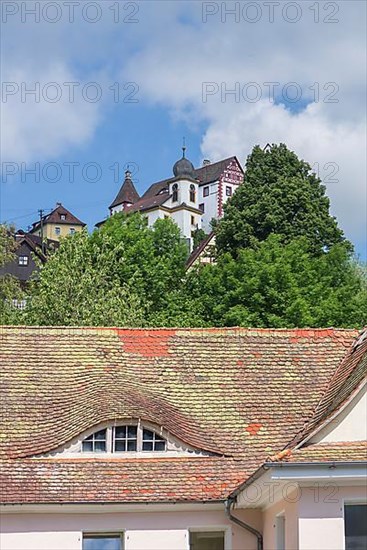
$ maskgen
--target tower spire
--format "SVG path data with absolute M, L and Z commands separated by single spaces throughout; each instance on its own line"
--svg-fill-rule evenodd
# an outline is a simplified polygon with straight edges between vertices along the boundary
M 183 145 L 182 149 L 183 153 L 183 158 L 185 158 L 186 146 L 185 137 L 183 137 Z

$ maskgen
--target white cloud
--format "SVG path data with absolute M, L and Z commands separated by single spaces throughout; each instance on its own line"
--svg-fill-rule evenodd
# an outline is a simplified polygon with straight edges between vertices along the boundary
M 9 83 L 6 88 L 10 92 L 15 89 L 13 96 L 9 94 L 2 106 L 3 141 L 2 148 L 2 158 L 4 162 L 28 162 L 57 156 L 72 147 L 80 146 L 90 139 L 95 130 L 100 118 L 100 105 L 83 100 L 81 90 L 85 82 L 81 82 L 64 63 L 40 70 L 30 69 L 26 67 L 15 67 L 11 70 L 7 70 L 2 84 L 5 91 L 5 83 Z M 74 102 L 70 87 L 64 85 L 65 82 L 80 82 L 80 86 L 76 87 L 74 93 Z M 25 94 L 25 90 L 36 90 L 37 94 Z M 60 101 L 52 101 L 61 94 Z M 50 84 L 56 83 L 57 87 Z
M 10 81 L 97 81 L 105 86 L 108 81 L 133 81 L 139 84 L 139 100 L 145 106 L 158 103 L 191 126 L 205 122 L 207 129 L 202 139 L 202 156 L 215 160 L 225 155 L 237 154 L 243 162 L 255 143 L 284 142 L 311 164 L 319 163 L 321 177 L 326 175 L 324 164 L 336 162 L 339 166 L 338 183 L 330 183 L 327 188 L 332 201 L 332 210 L 338 217 L 349 238 L 363 242 L 366 222 L 365 203 L 365 101 L 364 94 L 365 72 L 365 2 L 320 3 L 320 23 L 314 23 L 314 1 L 297 2 L 302 8 L 302 20 L 293 24 L 285 22 L 280 15 L 284 2 L 276 10 L 274 23 L 268 23 L 267 9 L 261 1 L 263 17 L 258 23 L 250 24 L 242 19 L 236 24 L 229 15 L 226 23 L 221 21 L 220 7 L 223 3 L 217 1 L 218 13 L 202 23 L 202 2 L 139 2 L 138 24 L 112 24 L 108 2 L 101 2 L 104 7 L 103 19 L 97 25 L 87 24 L 78 18 L 74 24 L 6 25 L 3 40 L 4 50 L 3 79 Z M 62 154 L 68 149 L 82 147 L 92 139 L 105 113 L 103 102 L 92 104 L 84 101 L 30 104 L 11 101 L 2 105 L 4 160 L 36 160 Z M 264 83 L 269 81 L 282 83 L 297 82 L 302 87 L 303 97 L 312 102 L 313 92 L 310 88 L 317 81 L 320 85 L 320 100 L 297 113 L 292 113 L 281 105 L 270 104 L 266 99 L 253 104 L 242 99 L 237 103 L 230 95 L 224 103 L 219 93 L 202 102 L 203 82 L 225 83 L 230 90 L 238 81 L 241 86 L 249 82 L 258 82 L 265 93 Z M 325 83 L 338 84 L 337 103 L 325 103 L 326 94 L 333 89 L 322 90 Z M 331 12 L 329 5 L 339 5 L 338 23 L 327 24 L 321 21 Z M 236 2 L 227 2 L 227 8 L 233 7 Z
M 243 161 L 254 145 L 275 142 L 284 142 L 312 165 L 318 162 L 320 177 L 339 180 L 326 184 L 332 207 L 348 237 L 360 243 L 365 238 L 366 220 L 365 154 L 366 140 L 364 119 L 365 109 L 364 89 L 365 75 L 364 21 L 365 4 L 360 2 L 340 2 L 339 23 L 330 24 L 313 22 L 312 2 L 302 2 L 303 16 L 299 23 L 289 24 L 278 18 L 272 25 L 264 19 L 257 24 L 222 22 L 219 13 L 198 29 L 196 23 L 201 17 L 201 2 L 189 5 L 191 25 L 173 19 L 163 35 L 150 32 L 139 51 L 131 57 L 125 68 L 128 75 L 138 81 L 144 99 L 170 107 L 173 112 L 192 124 L 193 118 L 207 122 L 207 130 L 202 140 L 202 156 L 214 160 L 236 153 Z M 301 86 L 304 99 L 311 101 L 306 109 L 294 112 L 264 99 L 266 91 L 265 82 L 297 83 Z M 222 99 L 220 91 L 203 102 L 202 91 L 204 82 L 223 83 L 231 90 L 238 81 L 241 88 L 249 82 L 258 82 L 263 92 L 262 100 L 254 103 L 229 95 Z M 319 82 L 320 101 L 314 102 L 314 90 L 309 87 Z M 338 173 L 332 178 L 333 165 L 326 163 L 337 163 Z M 337 98 L 338 103 L 324 102 L 328 99 Z M 321 4 L 321 21 L 325 13 Z

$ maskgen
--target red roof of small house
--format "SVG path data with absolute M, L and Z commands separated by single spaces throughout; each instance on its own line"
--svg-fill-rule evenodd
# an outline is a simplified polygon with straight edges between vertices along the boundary
M 63 224 L 81 226 L 87 225 L 75 216 L 60 203 L 58 203 L 51 213 L 43 217 L 43 222 L 45 225 L 49 223 L 58 224 Z M 40 226 L 40 222 L 38 221 L 33 224 L 31 232 L 38 230 Z
M 347 357 L 358 334 L 355 330 L 319 329 L 145 329 L 34 327 L 1 327 L 0 332 L 0 362 L 2 367 L 0 451 L 2 475 L 1 501 L 8 503 L 172 502 L 207 501 L 223 500 L 271 456 L 283 449 L 313 418 L 318 405 L 324 398 L 340 364 Z M 117 419 L 140 419 L 164 428 L 173 436 L 202 452 L 191 456 L 141 458 L 106 457 L 86 458 L 80 453 L 74 457 L 49 454 L 100 423 Z M 355 391 L 352 383 L 348 391 Z

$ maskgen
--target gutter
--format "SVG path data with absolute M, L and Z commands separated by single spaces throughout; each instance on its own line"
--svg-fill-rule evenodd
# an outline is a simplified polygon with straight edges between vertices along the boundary
M 229 520 L 252 534 L 257 537 L 257 550 L 263 550 L 263 536 L 259 531 L 232 515 L 231 511 L 231 507 L 235 504 L 236 499 L 229 497 L 225 503 L 225 512 Z

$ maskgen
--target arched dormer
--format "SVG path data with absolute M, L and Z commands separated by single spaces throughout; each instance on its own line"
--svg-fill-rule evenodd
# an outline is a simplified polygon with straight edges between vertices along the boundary
M 87 457 L 126 456 L 130 458 L 154 455 L 175 456 L 184 454 L 189 455 L 196 454 L 208 456 L 215 454 L 188 445 L 171 434 L 167 430 L 152 423 L 134 419 L 105 423 L 97 425 L 81 434 L 65 445 L 48 454 L 48 456 L 63 456 L 67 457 L 74 456 Z

